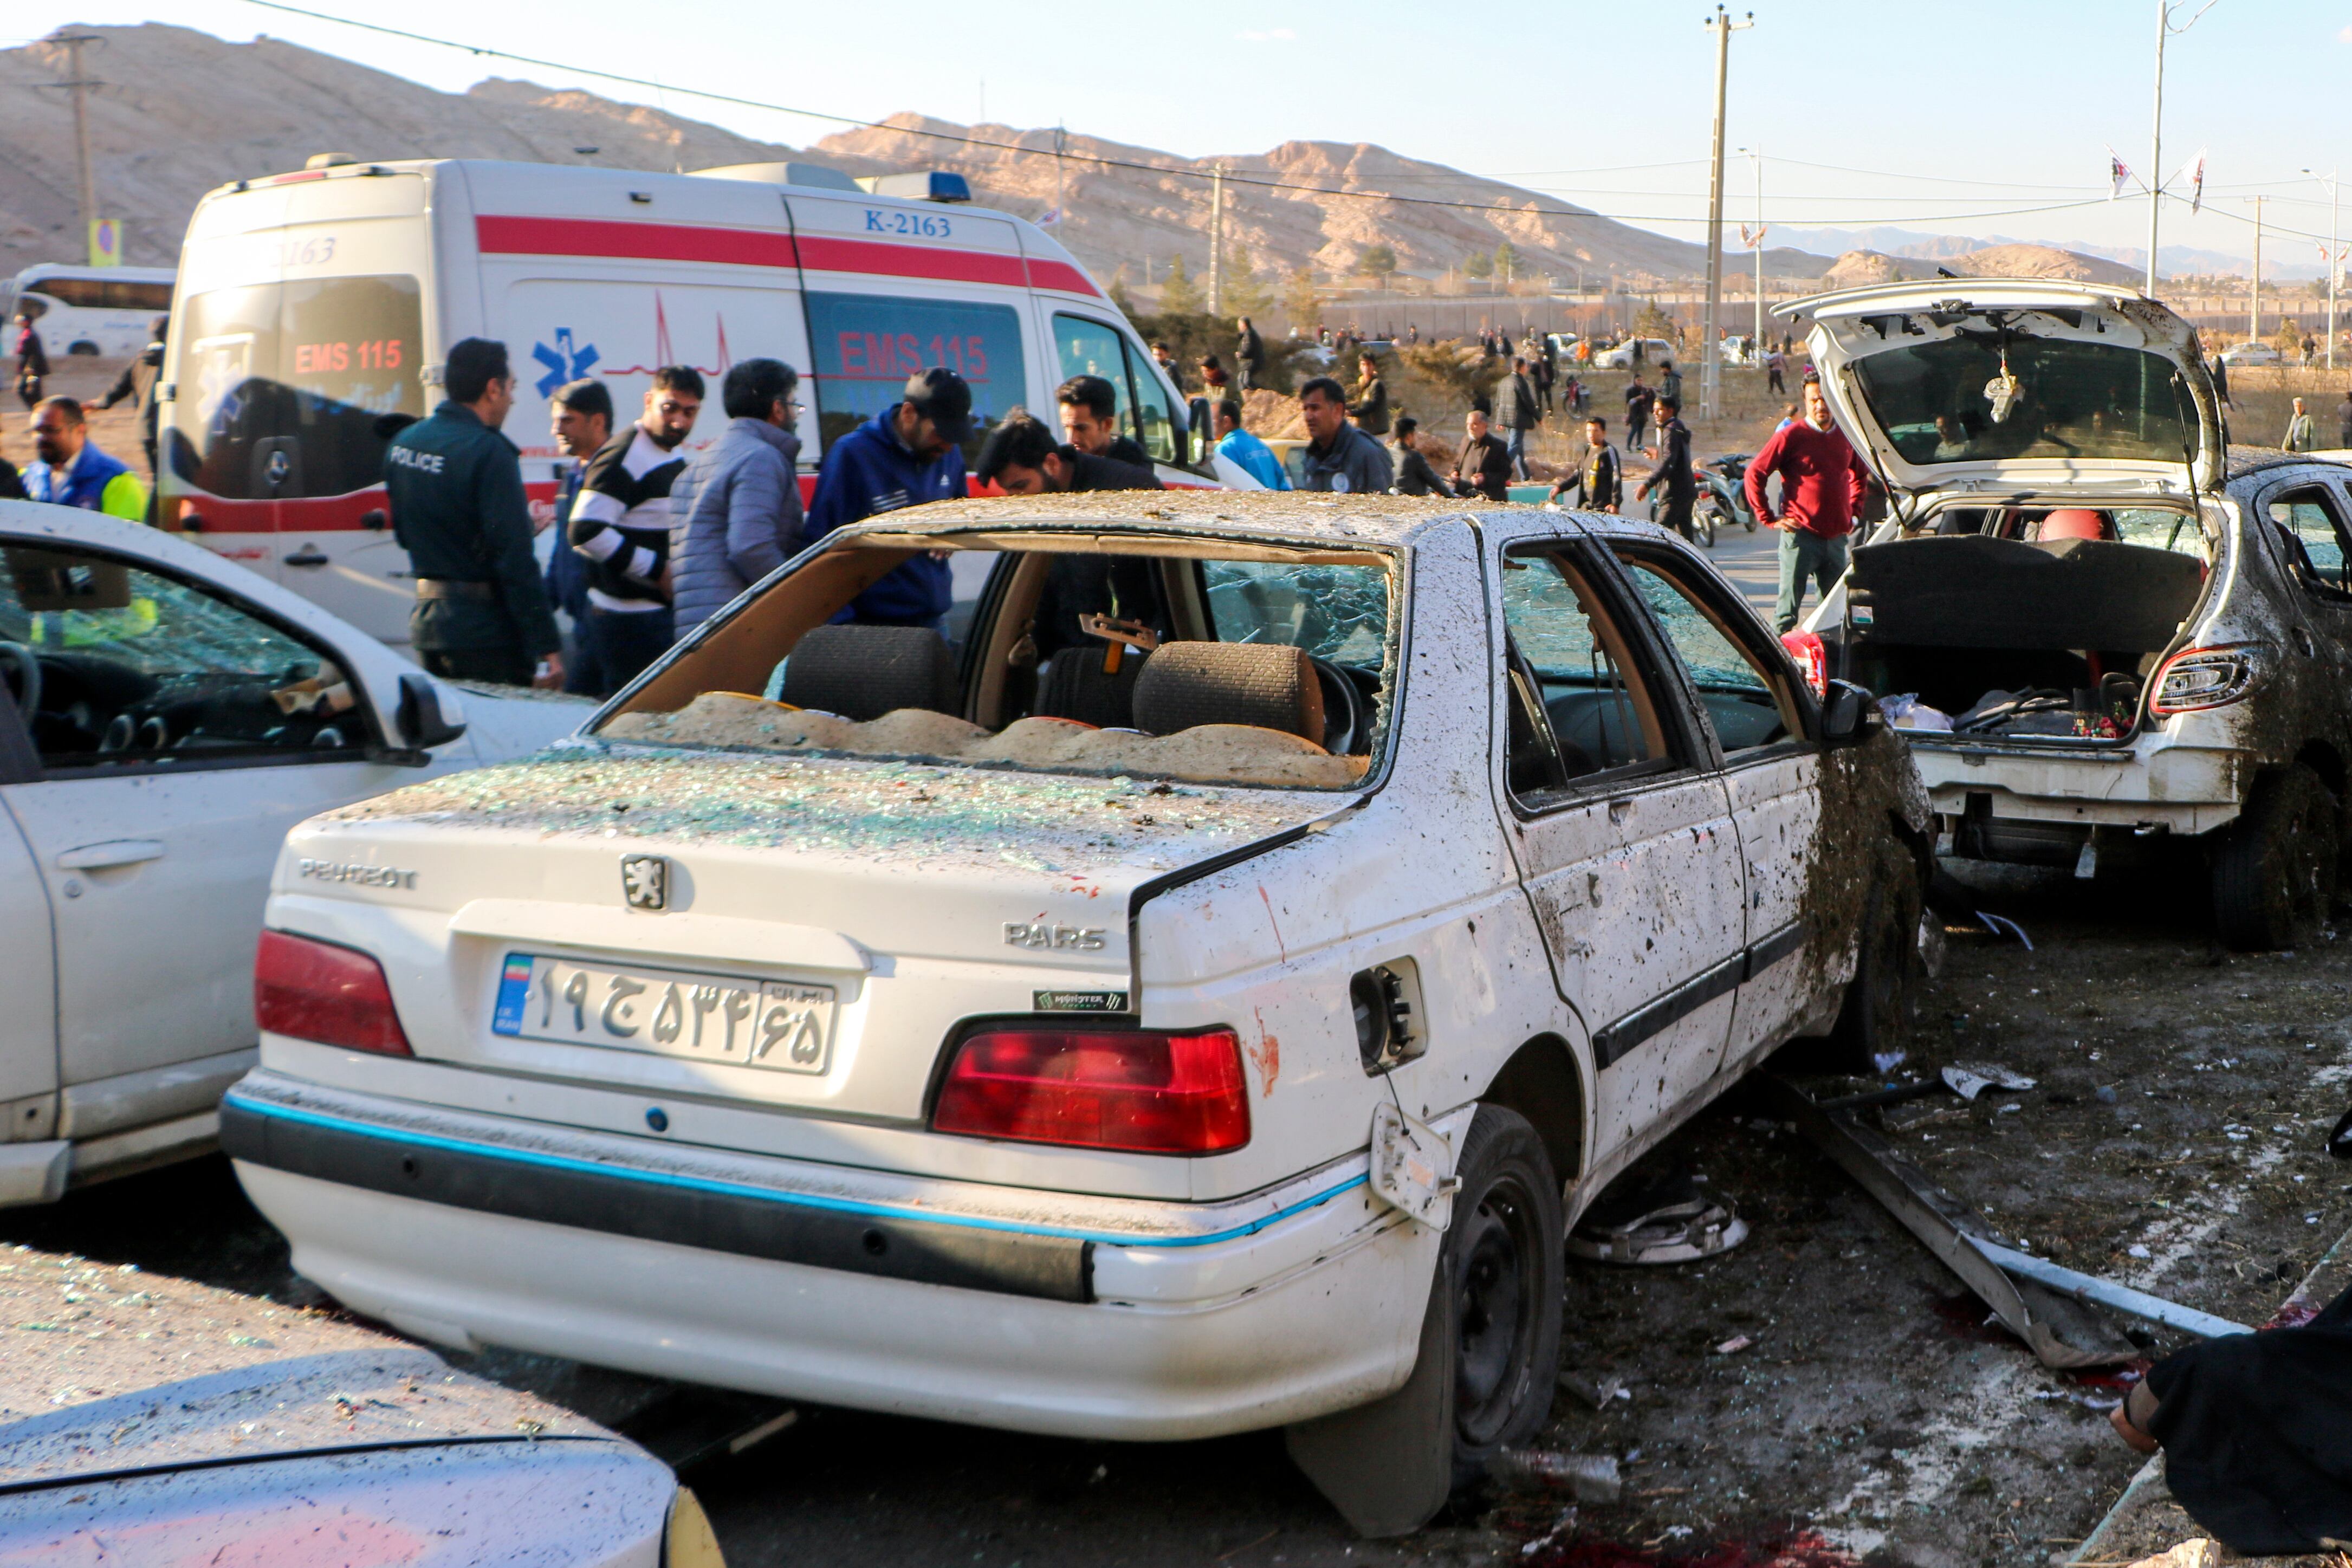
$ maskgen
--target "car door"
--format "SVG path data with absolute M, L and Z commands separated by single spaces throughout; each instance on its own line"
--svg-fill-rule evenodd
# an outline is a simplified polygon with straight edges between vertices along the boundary
M 1608 557 L 1567 536 L 1511 543 L 1496 559 L 1504 639 L 1496 677 L 1505 710 L 1501 786 L 1525 882 L 1564 995 L 1582 1016 L 1591 1037 L 1598 1081 L 1596 1153 L 1637 1137 L 1707 1083 L 1720 1066 L 1742 965 L 1741 867 L 1722 778 L 1714 770 L 1675 682 Z
M 0 535 L 0 640 L 38 671 L 37 690 L 25 693 L 37 773 L 0 784 L 0 799 L 33 858 L 54 920 L 59 1070 L 66 1095 L 61 1135 L 86 1137 L 187 1097 L 192 1083 L 233 1077 L 254 1046 L 250 970 L 271 868 L 288 828 L 315 813 L 406 781 L 415 772 L 369 758 L 375 741 L 365 699 L 332 652 L 274 622 L 203 580 L 79 544 Z
M 1731 590 L 1685 552 L 1664 542 L 1614 538 L 1608 542 L 1688 688 L 1719 758 L 1739 850 L 1744 889 L 1742 973 L 1723 1068 L 1737 1073 L 1760 1052 L 1780 1042 L 1818 1002 L 1818 984 L 1795 959 L 1803 939 L 1801 924 L 1821 816 L 1821 754 L 1808 738 L 1811 704 L 1778 645 Z
M 2336 690 L 2352 689 L 2352 529 L 2347 529 L 2344 492 L 2333 484 L 2309 483 L 2291 486 L 2264 499 L 2261 508 L 2273 525 L 2274 540 L 2287 559 L 2288 574 L 2298 584 L 2302 613 L 2310 632 L 2296 627 L 2290 657 L 2308 661 L 2326 661 Z
M 49 1136 L 58 1070 L 51 917 L 47 896 L 29 848 L 11 816 L 0 808 L 0 1143 Z M 20 722 L 12 691 L 23 679 L 13 658 L 0 659 L 0 787 L 36 776 L 37 764 Z

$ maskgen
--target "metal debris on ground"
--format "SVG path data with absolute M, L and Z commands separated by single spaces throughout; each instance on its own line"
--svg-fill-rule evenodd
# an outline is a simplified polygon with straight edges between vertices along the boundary
M 2029 952 L 2034 951 L 2032 942 L 2021 924 L 2011 919 L 1979 910 L 1975 912 L 1976 918 L 1989 933 L 1996 937 L 2007 932 L 2014 935 Z
M 1564 1489 L 1580 1503 L 1613 1503 L 1619 1500 L 1622 1488 L 1617 1458 L 1611 1455 L 1580 1455 L 1538 1449 L 1504 1449 L 1488 1464 L 1488 1475 L 1501 1484 Z
M 1564 1370 L 1559 1374 L 1557 1385 L 1596 1410 L 1603 1409 L 1613 1400 L 1632 1401 L 1632 1393 L 1623 1382 L 1612 1375 L 1605 1373 L 1590 1374 Z
M 1973 1103 L 1987 1088 L 2018 1091 L 2029 1090 L 2037 1087 L 2037 1080 L 2000 1064 L 1980 1062 L 1956 1063 L 1942 1068 L 1940 1076 L 1943 1082 L 1964 1100 Z
M 1749 1227 L 1728 1205 L 1700 1192 L 1696 1175 L 1678 1168 L 1625 1189 L 1605 1191 L 1576 1226 L 1565 1246 L 1570 1257 L 1619 1265 L 1658 1265 L 1702 1260 L 1732 1249 L 1747 1238 Z
M 1715 1346 L 1715 1353 L 1721 1355 L 1729 1355 L 1737 1353 L 1751 1347 L 1755 1342 L 1750 1336 L 1738 1335 Z

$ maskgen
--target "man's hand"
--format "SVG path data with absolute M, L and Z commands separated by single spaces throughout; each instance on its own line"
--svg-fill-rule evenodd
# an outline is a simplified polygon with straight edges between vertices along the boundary
M 562 689 L 564 678 L 563 659 L 560 650 L 546 655 L 543 660 L 544 673 L 535 677 L 531 684 L 534 689 L 559 691 Z

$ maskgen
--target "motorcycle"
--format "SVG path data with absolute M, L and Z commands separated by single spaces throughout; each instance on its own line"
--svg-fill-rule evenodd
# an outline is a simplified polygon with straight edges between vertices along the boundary
M 1726 454 L 1694 467 L 1699 488 L 1692 513 L 1693 534 L 1703 548 L 1714 549 L 1720 531 L 1736 524 L 1751 533 L 1757 530 L 1758 521 L 1748 506 L 1744 492 L 1744 479 L 1749 454 Z M 1658 521 L 1664 498 L 1662 491 L 1653 490 L 1649 499 L 1648 520 Z

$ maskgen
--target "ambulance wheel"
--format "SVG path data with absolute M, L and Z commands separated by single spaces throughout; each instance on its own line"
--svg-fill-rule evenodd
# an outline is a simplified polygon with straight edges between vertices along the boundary
M 2325 922 L 2334 900 L 2338 868 L 2337 809 L 2335 799 L 2314 770 L 2299 763 L 2263 776 L 2256 784 L 2242 816 L 2221 835 L 2212 854 L 2213 899 L 2218 933 L 2224 945 L 2242 952 L 2295 948 L 2315 939 Z

